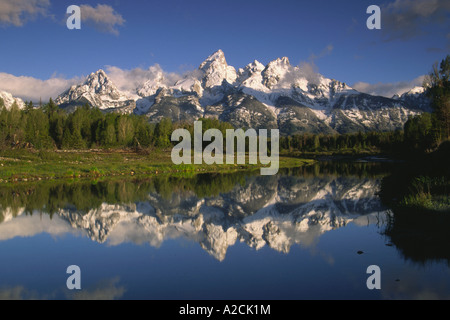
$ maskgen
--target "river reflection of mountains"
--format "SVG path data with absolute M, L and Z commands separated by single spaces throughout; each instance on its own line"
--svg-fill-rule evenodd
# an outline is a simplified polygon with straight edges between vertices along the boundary
M 227 174 L 207 174 L 192 176 L 161 176 L 144 180 L 121 180 L 58 182 L 0 187 L 0 228 L 6 228 L 14 218 L 39 214 L 48 214 L 53 219 L 61 219 L 69 223 L 71 227 L 86 233 L 92 240 L 100 242 L 112 241 L 116 244 L 126 241 L 130 241 L 158 246 L 166 239 L 184 237 L 196 241 L 210 254 L 219 260 L 225 259 L 227 249 L 238 241 L 244 242 L 257 250 L 266 245 L 280 252 L 289 252 L 292 245 L 309 246 L 324 232 L 343 227 L 352 222 L 359 225 L 378 224 L 381 232 L 387 236 L 387 242 L 394 244 L 405 258 L 420 263 L 437 260 L 450 261 L 448 222 L 449 217 L 444 215 L 431 217 L 397 215 L 383 205 L 378 195 L 382 180 L 393 168 L 388 164 L 332 162 L 308 167 L 281 170 L 277 176 L 259 176 L 259 171 Z

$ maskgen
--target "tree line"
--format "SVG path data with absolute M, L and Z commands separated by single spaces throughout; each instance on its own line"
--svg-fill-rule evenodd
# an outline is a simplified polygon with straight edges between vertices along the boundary
M 146 117 L 132 114 L 104 113 L 97 108 L 92 107 L 87 104 L 76 109 L 72 114 L 58 107 L 51 98 L 48 103 L 39 108 L 34 108 L 32 102 L 26 102 L 24 110 L 19 108 L 16 102 L 8 110 L 0 100 L 0 148 L 11 148 L 61 149 L 120 148 L 158 148 L 165 149 L 173 146 L 171 139 L 172 132 L 176 129 L 183 128 L 193 133 L 194 129 L 193 124 L 185 123 L 174 123 L 168 118 L 163 118 L 157 123 L 150 123 Z M 221 130 L 225 136 L 226 129 L 233 129 L 233 125 L 214 119 L 200 119 L 203 123 L 203 132 L 213 128 Z
M 386 132 L 363 132 L 344 134 L 327 135 L 323 134 L 305 134 L 283 137 L 280 138 L 280 147 L 281 151 L 296 152 L 310 152 L 314 153 L 321 152 L 342 152 L 346 151 L 350 152 L 373 151 L 383 151 L 387 152 L 394 151 L 397 145 L 402 144 L 404 136 L 403 131 L 397 130 L 398 131 Z
M 166 147 L 171 144 L 170 137 L 172 130 L 172 122 L 166 118 L 157 124 L 149 123 L 145 117 L 141 116 L 112 113 L 105 114 L 97 108 L 93 108 L 88 105 L 78 108 L 74 113 L 68 113 L 61 109 L 50 99 L 49 103 L 44 105 L 40 108 L 34 108 L 32 103 L 26 103 L 25 109 L 20 110 L 15 103 L 8 109 L 0 105 L 0 147 L 31 147 L 37 149 L 83 149 L 101 147 L 109 148 L 122 147 L 140 147 L 144 148 L 155 147 Z

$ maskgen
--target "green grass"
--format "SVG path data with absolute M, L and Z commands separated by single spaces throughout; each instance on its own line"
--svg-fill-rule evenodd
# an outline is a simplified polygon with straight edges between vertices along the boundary
M 42 180 L 92 178 L 120 176 L 151 176 L 163 174 L 180 175 L 188 176 L 198 173 L 214 172 L 221 173 L 243 170 L 259 170 L 263 165 L 252 165 L 248 164 L 242 165 L 229 164 L 217 165 L 173 165 L 170 155 L 170 151 L 154 151 L 145 153 L 137 153 L 132 151 L 122 150 L 62 151 L 45 151 L 33 152 L 25 150 L 1 150 L 0 155 L 0 182 L 17 182 Z M 280 160 L 280 168 L 298 167 L 312 164 L 316 161 L 283 156 Z
M 450 212 L 450 197 L 448 191 L 450 187 L 449 181 L 443 177 L 439 177 L 419 176 L 413 180 L 409 188 L 409 194 L 403 197 L 400 203 L 400 205 L 406 208 L 419 209 L 424 209 L 428 211 L 443 212 Z

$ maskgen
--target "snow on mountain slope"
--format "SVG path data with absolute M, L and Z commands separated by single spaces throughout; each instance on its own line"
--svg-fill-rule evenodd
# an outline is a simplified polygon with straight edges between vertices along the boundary
M 98 71 L 90 75 L 83 84 L 72 87 L 58 97 L 55 101 L 57 104 L 63 107 L 68 107 L 79 106 L 87 103 L 100 109 L 106 111 L 120 111 L 126 113 L 130 113 L 135 109 L 136 105 L 135 101 L 125 94 L 119 91 L 103 70 L 98 70 Z
M 162 88 L 167 88 L 164 84 L 165 78 L 164 80 L 164 75 L 162 71 L 158 71 L 155 77 L 156 78 L 150 79 L 144 83 L 144 85 L 140 88 L 138 88 L 137 93 L 140 97 L 146 97 L 151 96 L 157 93 L 158 90 Z
M 392 98 L 399 101 L 402 101 L 403 103 L 411 108 L 424 110 L 425 111 L 431 111 L 430 106 L 430 101 L 428 97 L 426 95 L 425 89 L 422 87 L 414 87 L 414 88 L 406 92 L 400 96 L 397 95 Z
M 184 78 L 169 85 L 162 71 L 156 74 L 133 93 L 126 94 L 117 90 L 105 73 L 101 70 L 91 75 L 84 84 L 72 87 L 57 99 L 56 103 L 67 106 L 89 103 L 105 111 L 132 112 L 147 116 L 149 121 L 156 122 L 163 117 L 171 117 L 173 121 L 193 121 L 201 117 L 211 117 L 230 122 L 234 125 L 256 128 L 271 128 L 278 127 L 284 135 L 310 132 L 319 133 L 344 133 L 360 131 L 391 130 L 402 128 L 409 117 L 428 110 L 429 102 L 419 87 L 400 97 L 391 99 L 360 93 L 342 82 L 327 78 L 309 69 L 304 65 L 292 66 L 286 56 L 270 62 L 265 66 L 257 60 L 238 70 L 228 64 L 222 50 L 218 50 L 201 63 L 198 69 L 186 74 Z
M 221 86 L 225 79 L 229 84 L 233 84 L 236 80 L 237 76 L 237 73 L 234 67 L 228 65 L 224 54 L 222 50 L 219 50 L 210 56 L 200 65 L 199 69 L 205 73 L 202 80 L 202 84 L 204 88 L 212 88 L 216 86 Z
M 10 109 L 12 105 L 13 105 L 15 101 L 16 103 L 19 108 L 19 109 L 23 109 L 25 106 L 24 102 L 22 99 L 14 97 L 10 93 L 2 91 L 0 91 L 0 99 L 4 100 L 3 101 L 4 107 L 5 105 L 6 109 Z

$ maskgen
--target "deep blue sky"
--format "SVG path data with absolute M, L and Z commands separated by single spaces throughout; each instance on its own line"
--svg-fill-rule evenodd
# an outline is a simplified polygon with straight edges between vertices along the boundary
M 224 51 L 229 64 L 240 68 L 256 59 L 265 64 L 274 59 L 285 56 L 289 57 L 291 64 L 296 65 L 303 61 L 314 62 L 319 72 L 327 77 L 338 79 L 351 85 L 357 82 L 378 83 L 392 83 L 412 80 L 428 72 L 435 61 L 442 60 L 449 52 L 450 32 L 448 10 L 437 17 L 432 15 L 416 21 L 411 18 L 409 32 L 388 23 L 392 18 L 392 8 L 382 12 L 382 30 L 367 30 L 366 25 L 367 15 L 366 10 L 369 5 L 376 4 L 384 8 L 395 1 L 352 0 L 348 1 L 318 0 L 312 1 L 290 0 L 230 0 L 226 1 L 182 0 L 149 1 L 145 0 L 84 1 L 79 3 L 74 0 L 38 0 L 51 2 L 44 13 L 31 18 L 24 15 L 23 26 L 18 26 L 0 21 L 0 72 L 21 76 L 29 76 L 44 80 L 56 75 L 60 77 L 69 78 L 85 75 L 109 65 L 123 69 L 144 68 L 158 64 L 166 71 L 174 72 L 196 68 L 209 55 L 220 48 Z M 123 25 L 114 26 L 118 33 L 105 32 L 83 22 L 81 30 L 68 30 L 65 23 L 67 6 L 88 4 L 94 7 L 98 4 L 108 4 L 126 21 Z M 398 10 L 406 17 L 415 17 L 404 7 Z M 396 0 L 401 4 L 405 4 L 407 0 Z M 411 0 L 417 4 L 421 0 Z

